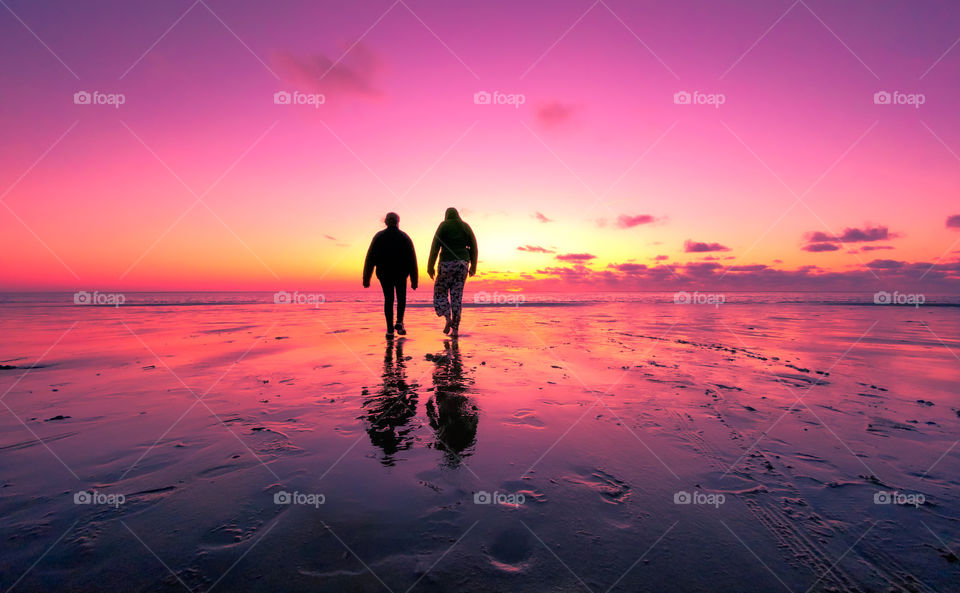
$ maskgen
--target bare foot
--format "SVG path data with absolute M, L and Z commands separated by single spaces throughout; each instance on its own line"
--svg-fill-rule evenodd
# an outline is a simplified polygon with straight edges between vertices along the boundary
M 445 326 L 443 330 L 444 335 L 445 334 L 449 334 L 451 331 L 452 325 L 452 321 L 449 317 L 448 319 L 447 317 Z

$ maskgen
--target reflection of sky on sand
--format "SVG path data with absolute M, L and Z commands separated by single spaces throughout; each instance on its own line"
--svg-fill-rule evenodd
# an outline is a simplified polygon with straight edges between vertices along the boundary
M 467 574 L 490 589 L 538 590 L 581 586 L 575 574 L 595 590 L 622 588 L 775 590 L 781 578 L 795 590 L 834 587 L 920 580 L 932 589 L 947 590 L 951 578 L 945 545 L 955 548 L 949 510 L 958 503 L 957 404 L 959 323 L 952 309 L 747 305 L 710 307 L 613 303 L 578 307 L 469 309 L 458 343 L 445 339 L 433 314 L 411 310 L 408 338 L 387 345 L 379 332 L 379 307 L 329 303 L 320 308 L 249 305 L 139 309 L 81 308 L 3 312 L 0 364 L 39 367 L 0 371 L 0 392 L 10 409 L 1 422 L 6 494 L 0 501 L 5 530 L 24 534 L 6 560 L 23 570 L 68 532 L 20 586 L 48 588 L 68 570 L 77 587 L 114 582 L 121 562 L 138 567 L 128 586 L 173 579 L 127 529 L 137 534 L 190 585 L 212 584 L 242 553 L 248 553 L 219 586 L 237 591 L 257 575 L 281 570 L 292 591 L 382 587 L 364 564 L 393 589 L 436 589 Z M 112 511 L 74 505 L 71 493 L 82 488 L 125 493 L 128 503 Z M 873 504 L 880 491 L 922 492 L 931 504 L 915 507 Z M 322 507 L 273 505 L 273 495 L 278 491 L 325 494 Z M 675 505 L 678 491 L 724 493 L 724 505 Z M 479 491 L 525 495 L 523 506 L 472 504 Z

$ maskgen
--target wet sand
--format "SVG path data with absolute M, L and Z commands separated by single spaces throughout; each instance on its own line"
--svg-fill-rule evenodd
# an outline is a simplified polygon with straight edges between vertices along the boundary
M 575 591 L 952 591 L 958 581 L 960 477 L 960 321 L 955 308 L 729 304 L 714 306 L 622 303 L 545 307 L 533 306 L 468 308 L 459 340 L 446 339 L 430 309 L 410 309 L 407 338 L 384 341 L 379 305 L 329 302 L 319 306 L 279 305 L 17 308 L 0 312 L 0 362 L 3 555 L 0 586 L 17 591 Z

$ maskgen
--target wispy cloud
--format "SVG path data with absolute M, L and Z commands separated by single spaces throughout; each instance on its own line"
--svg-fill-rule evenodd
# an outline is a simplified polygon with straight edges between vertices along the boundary
M 537 211 L 533 215 L 538 221 L 542 223 L 546 223 L 553 222 L 553 220 L 549 218 L 541 212 Z
M 656 222 L 656 218 L 649 214 L 633 215 L 619 215 L 617 219 L 617 226 L 620 228 L 632 228 L 641 225 L 649 224 Z
M 278 52 L 274 54 L 273 60 L 283 78 L 302 87 L 322 93 L 328 96 L 356 95 L 368 97 L 379 97 L 381 94 L 375 82 L 380 63 L 378 56 L 362 43 L 357 43 L 339 61 L 322 54 L 310 55 L 300 55 L 289 52 Z
M 541 246 L 533 245 L 527 245 L 523 246 L 518 246 L 516 250 L 533 253 L 537 253 L 550 254 L 555 253 L 555 250 L 546 248 Z
M 956 215 L 948 216 L 946 223 L 947 228 L 955 228 L 960 229 L 960 214 Z
M 572 262 L 583 263 L 595 259 L 596 257 L 595 255 L 587 253 L 569 253 L 567 254 L 560 254 L 556 256 L 556 260 L 567 262 Z
M 576 111 L 576 107 L 562 103 L 558 101 L 552 101 L 541 105 L 537 108 L 536 115 L 539 123 L 543 126 L 549 128 L 555 128 L 563 125 L 569 122 Z

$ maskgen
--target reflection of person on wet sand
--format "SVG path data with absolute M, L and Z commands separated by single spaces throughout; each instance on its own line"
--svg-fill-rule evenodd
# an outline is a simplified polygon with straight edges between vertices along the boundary
M 468 394 L 473 381 L 471 377 L 465 373 L 457 341 L 444 341 L 445 353 L 428 357 L 436 366 L 433 375 L 434 395 L 426 404 L 428 418 L 437 438 L 433 448 L 446 452 L 445 461 L 447 465 L 454 467 L 458 466 L 462 457 L 469 455 L 468 449 L 475 444 L 478 424 L 478 409 Z
M 384 454 L 381 463 L 387 466 L 393 466 L 396 462 L 394 456 L 400 451 L 408 450 L 412 446 L 414 438 L 411 432 L 418 427 L 410 425 L 411 420 L 415 417 L 418 399 L 416 382 L 408 385 L 406 375 L 406 363 L 403 353 L 403 338 L 395 343 L 388 341 L 385 352 L 381 387 L 376 395 L 367 398 L 363 403 L 364 413 L 360 418 L 368 422 L 367 432 L 372 444 L 382 449 Z

